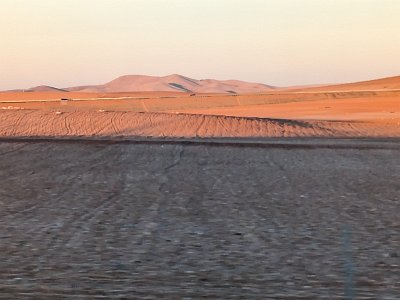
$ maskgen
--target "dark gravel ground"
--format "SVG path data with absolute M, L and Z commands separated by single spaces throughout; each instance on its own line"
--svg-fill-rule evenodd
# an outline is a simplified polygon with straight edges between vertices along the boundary
M 335 149 L 333 140 L 333 148 L 247 147 L 159 144 L 14 143 L 0 142 L 0 298 L 9 299 L 87 299 L 347 299 L 400 299 L 400 148 L 356 148 L 357 140 L 346 149 Z

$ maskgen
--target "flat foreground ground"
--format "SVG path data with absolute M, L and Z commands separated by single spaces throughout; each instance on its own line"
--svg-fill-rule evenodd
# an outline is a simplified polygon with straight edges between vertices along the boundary
M 347 149 L 335 148 L 336 140 L 325 141 L 325 147 L 314 146 L 306 149 L 284 145 L 249 147 L 171 144 L 37 143 L 0 143 L 0 298 L 53 299 L 63 298 L 148 299 L 344 299 L 397 299 L 400 294 L 399 258 L 400 254 L 400 183 L 399 144 L 382 142 L 372 147 L 362 147 L 362 141 L 345 141 Z

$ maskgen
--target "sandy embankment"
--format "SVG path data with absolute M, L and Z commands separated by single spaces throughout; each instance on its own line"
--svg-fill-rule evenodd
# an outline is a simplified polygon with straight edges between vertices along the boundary
M 158 113 L 108 112 L 83 111 L 58 113 L 53 111 L 31 110 L 0 110 L 0 137 L 7 137 L 94 137 L 135 137 L 139 136 L 164 137 L 198 137 L 202 138 L 211 137 L 400 137 L 400 124 L 387 121 L 381 122 L 352 122 L 330 121 L 318 121 L 314 120 L 304 121 L 217 116 Z

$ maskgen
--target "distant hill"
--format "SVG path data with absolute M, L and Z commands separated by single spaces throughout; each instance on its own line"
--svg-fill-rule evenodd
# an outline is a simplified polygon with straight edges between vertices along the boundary
M 39 86 L 31 88 L 28 90 L 26 91 L 33 92 L 68 92 L 67 90 L 53 87 L 44 85 L 40 85 L 42 86 Z
M 6 92 L 68 92 L 68 90 L 52 87 L 51 86 L 41 85 L 42 86 L 37 86 L 32 88 L 26 89 L 21 89 L 9 90 Z
M 274 89 L 274 87 L 259 83 L 252 83 L 235 80 L 217 80 L 211 79 L 197 80 L 176 74 L 161 77 L 140 75 L 128 75 L 119 77 L 105 84 L 101 85 L 82 86 L 67 88 L 68 91 L 81 92 L 131 92 L 154 91 L 173 91 L 201 93 L 255 93 L 268 91 Z
M 76 86 L 62 89 L 45 85 L 39 86 L 24 90 L 20 89 L 6 92 L 81 92 L 102 93 L 125 92 L 177 92 L 200 93 L 231 93 L 229 94 L 259 93 L 275 91 L 285 91 L 292 92 L 299 91 L 310 92 L 333 91 L 352 91 L 385 90 L 393 90 L 400 89 L 400 76 L 397 76 L 365 81 L 350 83 L 326 85 L 317 85 L 282 87 L 277 87 L 260 83 L 254 83 L 236 80 L 224 80 L 206 79 L 198 80 L 176 74 L 165 76 L 127 75 L 117 78 L 105 84 L 97 85 Z
M 390 77 L 372 80 L 349 83 L 328 85 L 307 88 L 303 88 L 300 90 L 307 91 L 357 91 L 380 90 L 393 90 L 400 89 L 400 76 L 393 76 L 395 77 Z

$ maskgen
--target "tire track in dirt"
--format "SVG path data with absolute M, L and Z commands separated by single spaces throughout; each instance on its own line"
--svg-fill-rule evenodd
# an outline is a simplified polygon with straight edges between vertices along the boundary
M 48 248 L 52 250 L 48 258 L 53 258 L 55 254 L 56 256 L 58 251 L 62 251 L 65 247 L 70 248 L 78 247 L 78 244 L 82 235 L 87 233 L 96 220 L 105 212 L 116 205 L 122 192 L 123 192 L 125 183 L 125 176 L 122 176 L 121 180 L 114 182 L 114 186 L 110 188 L 111 192 L 104 200 L 92 208 L 88 212 L 72 211 L 72 218 L 57 231 L 62 232 L 68 232 L 69 234 L 63 236 L 63 238 L 57 238 L 53 240 L 52 244 L 48 245 Z M 108 151 L 107 148 L 102 151 L 103 155 L 91 158 L 92 163 L 85 173 L 94 173 L 94 170 L 99 169 L 106 169 L 110 168 L 106 158 L 106 156 Z M 118 162 L 123 152 L 119 151 L 117 156 L 113 158 Z M 69 191 L 67 189 L 61 194 L 65 194 Z M 90 158 L 86 157 L 86 161 Z
M 170 179 L 169 172 L 180 164 L 185 151 L 183 145 L 179 145 L 174 147 L 175 152 L 173 160 L 166 166 L 161 168 L 163 169 L 157 184 L 158 186 L 157 190 L 160 197 L 155 198 L 150 206 L 145 210 L 137 221 L 135 227 L 137 232 L 142 233 L 135 245 L 143 245 L 144 250 L 136 256 L 136 261 L 146 261 L 148 254 L 154 251 L 153 247 L 156 241 L 162 239 L 162 227 L 161 222 L 165 221 L 167 208 L 171 205 L 167 203 L 169 195 L 169 191 Z
M 34 217 L 34 222 L 42 225 L 47 223 L 47 226 L 30 226 L 31 229 L 24 233 L 29 241 L 29 235 L 45 237 L 48 230 L 53 231 L 53 239 L 47 239 L 48 243 L 43 246 L 45 250 L 44 255 L 40 255 L 40 261 L 32 261 L 28 259 L 20 258 L 18 261 L 19 265 L 29 267 L 33 262 L 41 268 L 42 264 L 50 264 L 70 246 L 74 246 L 79 247 L 79 245 L 75 245 L 81 235 L 86 234 L 96 219 L 105 211 L 112 208 L 115 203 L 111 202 L 117 194 L 123 191 L 116 187 L 114 193 L 92 211 L 81 216 L 80 211 L 73 210 L 72 214 L 73 218 L 66 221 L 55 227 L 53 223 L 48 223 L 48 217 L 46 213 L 40 213 L 41 219 L 35 218 L 38 214 L 37 209 L 44 207 L 48 210 L 52 210 L 54 206 L 62 206 L 61 202 L 68 202 L 68 196 L 64 200 L 64 195 L 68 195 L 73 184 L 74 177 L 68 177 L 63 183 L 64 189 L 57 193 L 62 200 L 60 201 L 47 201 L 47 203 L 37 202 L 26 211 L 19 212 L 25 221 L 18 224 L 19 228 L 24 227 L 23 223 L 31 224 Z M 24 271 L 12 269 L 8 271 L 4 269 L 2 276 L 6 278 L 21 277 Z M 89 165 L 87 172 L 95 173 L 94 169 L 108 163 L 106 159 L 100 159 Z M 75 162 L 74 166 L 70 166 L 62 172 L 67 173 L 80 166 L 85 162 L 87 163 L 88 157 L 84 157 L 81 162 Z M 46 280 L 43 278 L 35 278 L 34 282 Z M 67 205 L 74 207 L 73 203 Z M 9 262 L 14 261 L 10 258 Z M 64 278 L 67 274 L 63 273 Z
M 112 113 L 110 120 L 111 125 L 113 130 L 113 134 L 111 135 L 118 135 L 118 131 L 119 132 L 116 124 L 116 120 L 118 115 L 114 112 L 115 113 Z
M 0 137 L 18 136 L 110 136 L 120 135 L 127 136 L 180 137 L 197 137 L 201 138 L 212 137 L 363 137 L 400 137 L 400 126 L 395 122 L 388 122 L 302 121 L 235 117 L 200 115 L 159 113 L 105 112 L 68 112 L 56 117 L 52 112 L 32 111 L 0 112 L 0 118 L 4 127 L 0 129 Z M 63 121 L 63 125 L 59 124 L 58 120 Z M 6 130 L 12 126 L 12 131 Z
M 125 144 L 48 143 L 30 143 L 30 147 L 0 160 L 1 191 L 14 193 L 26 204 L 13 207 L 24 209 L 35 203 L 42 209 L 0 217 L 1 253 L 0 298 L 53 298 L 101 298 L 194 298 L 202 297 L 228 299 L 234 298 L 253 299 L 305 298 L 343 299 L 342 251 L 336 228 L 344 219 L 350 219 L 360 235 L 352 235 L 357 269 L 356 280 L 357 297 L 368 299 L 386 298 L 395 299 L 400 287 L 397 278 L 398 252 L 397 183 L 400 170 L 396 160 L 399 149 L 376 149 L 361 151 L 351 147 L 347 149 L 262 148 L 214 147 L 181 143 Z M 351 191 L 351 197 L 338 202 L 340 211 L 332 209 L 337 196 Z M 56 223 L 62 224 L 48 234 L 41 229 Z M 41 175 L 34 179 L 29 170 L 42 170 Z M 114 196 L 113 205 L 108 206 L 107 199 Z M 19 181 L 10 180 L 6 169 Z M 46 194 L 41 193 L 50 185 L 54 187 Z M 35 196 L 30 190 L 40 191 Z
M 5 132 L 7 133 L 9 128 L 13 129 L 13 125 L 12 125 L 15 120 L 14 119 L 13 121 L 14 117 L 11 112 L 2 112 L 2 114 L 0 114 L 0 132 Z
M 8 150 L 1 152 L 0 150 L 0 157 L 3 156 L 7 155 L 8 157 L 11 154 L 17 154 L 19 151 L 28 146 L 28 144 L 26 143 L 20 146 L 16 145 L 17 146 L 13 148 L 15 149 L 9 150 Z M 1 150 L 1 146 L 0 144 L 0 148 Z
M 76 229 L 73 234 L 68 240 L 64 240 L 56 246 L 52 247 L 54 250 L 66 247 L 69 248 L 74 248 L 78 247 L 82 241 L 81 237 L 88 232 L 91 227 L 101 214 L 110 209 L 116 204 L 114 200 L 118 199 L 118 196 L 121 195 L 121 191 L 115 190 L 112 194 L 105 198 L 104 202 L 92 208 L 90 212 L 85 213 L 76 219 L 71 222 L 70 227 L 75 227 Z M 70 230 L 70 228 L 64 228 L 64 230 Z
M 65 130 L 66 130 L 65 135 L 67 135 L 67 136 L 72 134 L 72 130 L 70 126 L 70 124 L 68 118 L 69 120 L 69 114 L 71 113 L 64 113 L 63 118 L 64 122 L 64 126 Z
M 201 135 L 200 136 L 200 131 L 202 128 L 205 122 L 206 118 L 207 117 L 203 115 L 203 117 L 202 115 L 199 123 L 196 129 L 195 130 L 195 135 L 196 137 L 200 137 Z
M 320 276 L 318 269 L 308 269 L 307 266 L 301 267 L 302 261 L 297 258 L 295 253 L 309 252 L 313 253 L 314 258 L 318 257 L 320 260 L 324 260 L 324 254 L 327 249 L 319 249 L 317 245 L 325 244 L 333 247 L 337 247 L 337 238 L 331 237 L 326 239 L 325 222 L 329 223 L 330 220 L 323 219 L 335 213 L 331 203 L 320 203 L 321 207 L 321 219 L 319 224 L 308 221 L 319 217 L 309 217 L 309 211 L 313 211 L 313 207 L 318 198 L 310 196 L 313 191 L 312 186 L 319 182 L 309 182 L 309 178 L 304 185 L 304 175 L 295 173 L 291 167 L 295 162 L 297 158 L 292 158 L 287 161 L 282 161 L 276 158 L 273 152 L 268 156 L 268 163 L 278 172 L 275 172 L 277 179 L 273 184 L 278 184 L 284 192 L 280 197 L 287 197 L 294 209 L 288 210 L 286 214 L 279 217 L 281 223 L 286 225 L 286 229 L 280 237 L 285 249 L 289 249 L 284 256 L 279 257 L 281 264 L 280 268 L 290 270 L 290 273 L 303 273 L 306 280 L 298 284 L 305 285 L 324 280 L 318 276 Z M 331 285 L 330 293 L 341 293 L 343 286 L 343 280 L 341 266 L 341 253 L 337 253 L 336 257 L 338 261 L 336 263 L 325 266 L 325 268 L 330 268 L 330 279 L 325 283 Z M 333 222 L 328 226 L 332 226 L 331 230 L 338 230 L 337 222 Z M 256 215 L 260 210 L 254 210 L 254 206 L 251 206 L 255 219 L 260 219 Z M 271 232 L 277 233 L 281 224 L 275 225 Z M 329 185 L 329 180 L 327 180 L 328 185 L 324 187 L 329 191 L 330 189 L 334 193 L 334 188 Z M 319 295 L 324 295 L 326 291 L 316 289 Z M 321 235 L 324 239 L 323 243 L 320 241 Z M 275 205 L 279 208 L 279 201 Z M 289 278 L 284 278 L 280 280 L 289 280 Z M 258 236 L 263 239 L 262 235 Z M 325 202 L 323 198 L 321 202 Z M 303 224 L 299 227 L 299 223 Z
M 18 115 L 16 119 L 14 122 L 15 123 L 9 126 L 12 128 L 12 133 L 9 135 L 17 135 L 19 126 L 20 126 L 22 121 L 26 116 L 27 115 L 23 113 L 19 113 L 19 117 Z
M 69 235 L 78 232 L 80 227 L 84 226 L 85 218 L 93 219 L 92 212 L 90 212 L 90 216 L 82 216 L 82 220 L 78 219 L 80 224 L 76 225 L 76 219 L 69 219 L 67 221 L 55 226 L 54 222 L 48 224 L 47 213 L 38 214 L 42 217 L 37 220 L 38 209 L 43 209 L 41 210 L 52 212 L 55 206 L 58 207 L 63 203 L 69 207 L 75 204 L 66 204 L 68 201 L 68 197 L 64 198 L 69 192 L 70 194 L 71 187 L 76 186 L 76 178 L 67 175 L 62 181 L 61 189 L 56 191 L 55 200 L 53 197 L 44 202 L 43 201 L 37 202 L 33 205 L 21 211 L 17 212 L 23 220 L 18 222 L 20 228 L 29 228 L 23 233 L 28 237 L 32 234 L 39 234 L 45 236 L 47 231 L 51 231 L 54 233 L 61 233 L 56 235 L 44 246 L 49 250 L 43 259 L 53 259 L 55 254 L 56 256 L 58 251 L 63 251 L 66 243 L 65 240 Z M 83 157 L 79 160 L 68 160 L 72 163 L 69 163 L 63 168 L 62 173 L 67 174 L 75 169 L 80 168 L 82 173 L 90 173 L 94 170 L 107 164 L 107 160 L 100 157 L 94 153 L 89 157 Z M 89 160 L 94 162 L 92 162 L 87 170 L 83 169 L 83 171 L 81 166 Z M 41 226 L 29 226 L 32 222 L 32 218 Z M 72 211 L 72 215 L 76 217 L 77 211 Z M 108 152 L 107 148 L 103 151 L 105 156 L 107 152 Z M 93 217 L 98 215 L 101 208 L 99 204 L 98 214 Z M 63 232 L 69 232 L 64 237 Z M 72 228 L 76 227 L 78 227 L 75 232 Z M 29 266 L 30 261 L 24 262 Z M 51 144 L 42 144 L 42 146 L 47 146 Z M 103 203 L 110 203 L 108 200 Z M 20 264 L 24 261 L 20 259 Z M 118 187 L 116 190 L 119 191 Z
M 10 112 L 9 113 L 12 118 L 11 120 L 2 120 L 1 124 L 4 126 L 1 130 L 3 130 L 7 131 L 7 129 L 11 129 L 10 131 L 10 135 L 14 135 L 18 134 L 18 131 L 19 127 L 28 127 L 26 126 L 21 126 L 25 123 L 26 125 L 26 120 L 30 114 L 34 113 L 34 111 L 30 110 L 18 110 L 18 114 L 14 111 Z M 1 113 L 0 115 L 0 120 L 1 118 Z
M 18 225 L 22 224 L 27 221 L 29 225 L 29 220 L 34 213 L 36 208 L 39 206 L 37 202 L 32 204 L 29 203 L 22 206 L 20 204 L 26 201 L 25 199 L 20 197 L 18 194 L 10 192 L 7 193 L 7 186 L 3 190 L 3 199 L 6 200 L 7 198 L 12 199 L 12 205 L 9 204 L 2 212 L 3 216 L 2 215 L 3 220 L 9 218 L 13 219 L 17 215 L 23 216 L 23 220 L 18 222 Z M 33 145 L 30 147 L 26 144 L 14 144 L 18 147 L 4 154 L 8 160 L 12 160 L 15 156 L 23 156 L 32 151 L 35 153 L 44 150 L 44 151 L 48 150 L 51 151 L 51 146 L 48 144 L 41 144 Z M 25 176 L 27 172 L 27 174 L 33 174 L 32 170 L 27 171 L 23 171 L 24 166 L 21 170 L 10 170 L 7 176 L 7 180 L 11 182 L 20 182 L 20 176 Z M 20 189 L 28 187 L 20 184 Z M 14 169 L 19 169 L 19 167 L 15 167 Z

